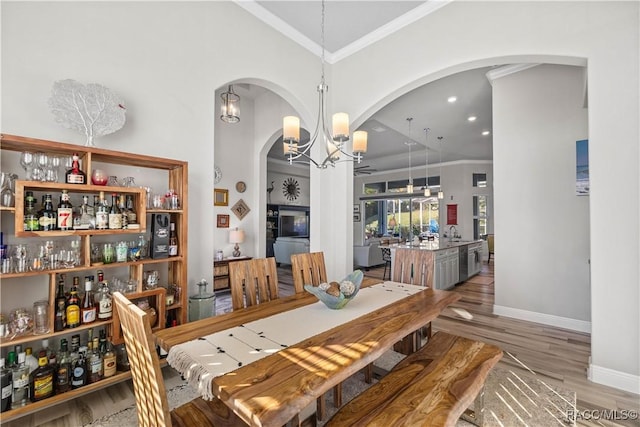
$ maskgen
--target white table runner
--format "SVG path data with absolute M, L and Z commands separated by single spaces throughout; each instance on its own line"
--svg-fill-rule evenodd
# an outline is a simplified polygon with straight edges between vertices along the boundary
M 424 287 L 392 282 L 386 282 L 360 289 L 359 294 L 342 309 L 338 310 L 329 309 L 321 301 L 241 325 L 172 347 L 167 358 L 168 363 L 185 377 L 190 384 L 197 389 L 205 399 L 214 399 L 210 385 L 214 377 L 225 374 L 332 328 L 348 322 L 425 289 Z

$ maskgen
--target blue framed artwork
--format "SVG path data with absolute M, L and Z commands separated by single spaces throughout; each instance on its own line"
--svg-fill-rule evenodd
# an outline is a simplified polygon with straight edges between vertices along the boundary
M 576 195 L 582 196 L 585 195 L 589 195 L 589 171 L 588 148 L 588 140 L 580 140 L 576 142 Z

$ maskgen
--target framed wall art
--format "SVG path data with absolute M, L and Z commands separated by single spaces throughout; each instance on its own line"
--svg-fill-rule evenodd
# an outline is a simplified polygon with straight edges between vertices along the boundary
M 590 187 L 589 182 L 589 168 L 588 145 L 588 140 L 580 140 L 576 142 L 576 195 L 580 196 L 589 195 L 589 191 Z
M 228 189 L 223 189 L 215 188 L 214 191 L 214 206 L 228 206 Z
M 230 215 L 226 214 L 218 214 L 217 217 L 217 228 L 229 228 L 230 219 Z
M 250 209 L 242 199 L 238 200 L 231 209 L 231 211 L 241 220 L 249 213 Z

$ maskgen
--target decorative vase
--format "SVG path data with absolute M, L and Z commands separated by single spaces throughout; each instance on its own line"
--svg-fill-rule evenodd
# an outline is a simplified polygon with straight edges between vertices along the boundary
M 102 186 L 107 184 L 109 178 L 105 171 L 101 169 L 95 169 L 92 174 L 91 177 L 92 183 L 95 185 L 100 185 Z

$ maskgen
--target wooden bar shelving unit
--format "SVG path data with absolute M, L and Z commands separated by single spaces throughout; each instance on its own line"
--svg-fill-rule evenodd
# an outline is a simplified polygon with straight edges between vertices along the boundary
M 188 199 L 188 164 L 183 161 L 71 144 L 0 133 L 0 151 L 39 152 L 67 156 L 78 153 L 89 183 L 81 185 L 20 180 L 16 181 L 15 207 L 0 207 L 1 214 L 14 216 L 14 237 L 27 238 L 36 241 L 52 237 L 61 238 L 79 239 L 81 246 L 81 263 L 77 267 L 15 273 L 0 274 L 0 284 L 5 292 L 19 291 L 19 285 L 22 279 L 38 276 L 47 276 L 49 301 L 49 324 L 54 325 L 55 307 L 56 275 L 125 267 L 129 269 L 129 277 L 138 283 L 136 291 L 127 295 L 129 299 L 149 298 L 157 312 L 158 318 L 154 331 L 164 328 L 166 315 L 170 310 L 179 324 L 187 323 L 187 301 Z M 140 229 L 119 230 L 25 231 L 23 225 L 25 191 L 57 193 L 66 188 L 70 194 L 97 194 L 102 191 L 108 194 L 113 192 L 133 195 Z M 117 235 L 148 234 L 147 214 L 168 213 L 175 224 L 179 245 L 179 252 L 177 256 L 160 259 L 145 258 L 141 260 L 107 264 L 90 262 L 90 248 L 93 238 Z M 147 209 L 146 192 L 140 188 L 102 186 L 92 185 L 90 181 L 94 163 L 120 165 L 168 172 L 168 188 L 174 189 L 180 196 L 181 209 Z M 2 413 L 0 419 L 4 423 L 131 378 L 129 372 L 119 372 L 114 376 L 50 398 Z M 19 344 L 26 344 L 48 338 L 67 336 L 91 328 L 106 328 L 115 345 L 122 342 L 118 318 L 115 308 L 113 319 L 41 335 L 25 335 L 12 340 L 0 339 L 0 350 Z M 171 306 L 165 306 L 165 289 L 161 287 L 149 290 L 143 288 L 143 278 L 145 267 L 159 268 L 166 265 L 167 284 L 176 284 L 180 290 L 180 297 Z M 2 307 L 3 312 L 14 307 Z

